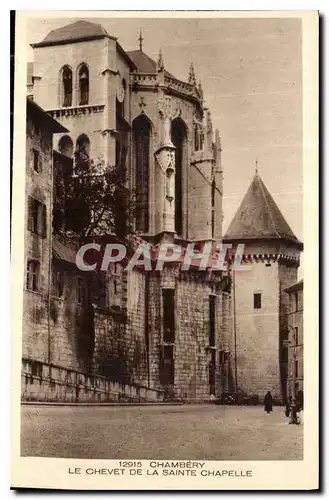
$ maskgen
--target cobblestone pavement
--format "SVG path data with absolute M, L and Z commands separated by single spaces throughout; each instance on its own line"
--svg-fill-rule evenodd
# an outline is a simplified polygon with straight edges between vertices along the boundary
M 274 407 L 274 412 L 268 416 L 261 406 L 245 407 L 202 405 L 126 407 L 46 406 L 31 406 L 23 405 L 21 415 L 21 456 L 103 459 L 152 459 L 214 460 L 294 460 L 303 458 L 303 425 L 289 425 L 283 407 Z

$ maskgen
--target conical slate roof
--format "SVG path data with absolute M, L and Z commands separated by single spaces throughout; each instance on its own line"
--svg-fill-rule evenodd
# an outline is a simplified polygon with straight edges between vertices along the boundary
M 282 239 L 291 241 L 301 245 L 301 242 L 297 239 L 259 175 L 256 173 L 224 237 L 225 240 Z
M 86 21 L 82 20 L 51 31 L 42 41 L 32 45 L 35 47 L 41 47 L 43 46 L 70 43 L 81 40 L 85 40 L 106 37 L 114 38 L 109 36 L 105 29 L 99 24 L 93 23 Z

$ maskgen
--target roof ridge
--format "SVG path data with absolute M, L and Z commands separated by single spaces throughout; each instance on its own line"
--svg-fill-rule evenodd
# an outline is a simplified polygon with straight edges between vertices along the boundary
M 226 240 L 257 240 L 269 239 L 290 241 L 300 246 L 303 246 L 294 233 L 271 194 L 257 172 L 253 177 L 248 189 L 241 201 L 224 236 Z
M 130 53 L 140 53 L 151 61 L 156 65 L 156 61 L 150 57 L 147 53 L 142 50 L 136 49 L 138 50 L 128 51 L 127 50 L 128 55 Z
M 157 62 L 145 52 L 142 50 L 134 50 L 130 51 L 127 51 L 128 56 L 131 57 L 137 68 L 137 72 L 140 73 L 153 74 L 157 74 Z M 164 71 L 166 76 L 168 76 L 172 78 L 177 79 L 175 76 L 166 69 Z
M 289 236 L 289 231 L 296 240 L 299 241 L 294 232 L 290 226 L 275 200 L 267 188 L 262 180 L 261 181 L 265 189 L 265 193 L 269 202 L 273 202 L 273 206 L 274 212 L 272 211 L 271 213 L 276 220 L 277 222 L 276 215 L 277 215 L 282 218 L 283 221 L 286 227 L 281 229 L 284 229 L 288 230 L 288 232 L 281 230 L 280 235 L 282 238 L 282 235 L 287 236 Z M 274 214 L 276 210 L 277 214 Z
M 264 188 L 265 186 L 263 183 L 263 182 L 259 175 L 256 172 L 255 176 L 257 179 L 259 183 L 265 202 L 266 205 L 269 213 L 274 230 L 279 238 L 280 237 L 281 237 L 280 233 L 277 230 L 277 228 L 274 220 L 273 217 L 272 211 L 269 205 L 267 198 L 266 192 Z
M 109 38 L 114 40 L 118 40 L 109 34 L 103 26 L 102 24 L 89 21 L 85 19 L 79 19 L 72 22 L 51 30 L 42 41 L 30 45 L 33 47 L 38 47 L 68 43 L 85 39 L 87 40 L 97 38 Z M 85 32 L 83 31 L 83 27 L 85 27 Z

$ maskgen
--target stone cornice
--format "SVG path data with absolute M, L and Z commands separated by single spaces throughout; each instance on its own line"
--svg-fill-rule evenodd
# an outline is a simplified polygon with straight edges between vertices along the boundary
M 102 75 L 106 75 L 104 74 L 108 73 L 116 76 L 117 74 L 118 76 L 119 72 L 118 70 L 114 70 L 109 68 L 105 68 L 101 73 Z
M 104 111 L 105 106 L 103 103 L 98 105 L 87 105 L 67 107 L 63 107 L 46 111 L 46 112 L 54 118 L 58 118 L 90 114 L 95 113 L 99 113 Z
M 166 76 L 165 77 L 165 84 L 167 84 L 167 87 L 171 88 L 172 90 L 176 90 L 179 92 L 183 93 L 199 98 L 199 97 L 194 86 L 188 83 L 184 82 L 172 77 Z
M 260 253 L 262 254 L 244 254 L 242 258 L 242 263 L 259 263 L 257 262 L 265 263 L 278 262 L 287 265 L 294 266 L 298 267 L 300 262 L 299 257 L 286 254 L 280 254 L 270 253 L 266 254 Z
M 157 73 L 130 73 L 130 82 L 133 87 L 136 86 L 138 90 L 142 91 L 153 90 L 156 88 L 161 88 L 166 92 L 181 98 L 190 100 L 199 104 L 200 107 L 202 107 L 202 103 L 195 87 L 189 83 L 181 81 L 173 77 L 165 76 L 164 82 L 160 82 Z

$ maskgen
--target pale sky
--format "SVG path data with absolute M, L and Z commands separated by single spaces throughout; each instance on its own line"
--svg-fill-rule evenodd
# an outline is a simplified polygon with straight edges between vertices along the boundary
M 161 47 L 166 68 L 179 79 L 187 81 L 190 62 L 194 63 L 197 80 L 201 79 L 205 99 L 212 113 L 214 127 L 219 129 L 222 140 L 222 160 L 224 172 L 224 233 L 248 188 L 255 171 L 255 162 L 257 158 L 259 173 L 297 237 L 303 241 L 302 198 L 302 112 L 301 73 L 302 69 L 301 44 L 301 22 L 297 19 L 228 19 L 174 19 L 140 18 L 130 19 L 92 18 L 84 17 L 83 19 L 102 24 L 109 34 L 117 37 L 120 44 L 126 51 L 138 49 L 138 36 L 141 28 L 144 36 L 143 51 L 156 60 Z M 28 26 L 28 44 L 40 41 L 52 30 L 78 20 L 73 18 L 57 19 L 31 19 Z M 28 60 L 33 61 L 33 50 L 29 48 Z

